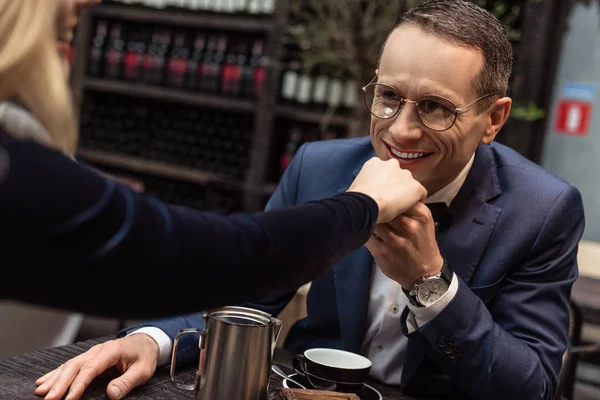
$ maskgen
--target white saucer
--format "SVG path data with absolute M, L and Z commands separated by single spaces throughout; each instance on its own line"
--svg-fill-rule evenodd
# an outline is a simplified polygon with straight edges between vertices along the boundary
M 370 394 L 371 394 L 373 400 L 383 400 L 382 396 L 376 389 L 371 386 L 367 384 L 365 384 L 363 390 L 367 390 L 371 392 Z M 289 377 L 295 380 L 299 380 L 302 384 L 301 379 L 296 379 L 298 376 L 297 372 L 289 375 Z M 290 388 L 290 386 L 288 386 L 288 380 L 284 378 L 282 384 L 284 388 Z M 291 383 L 292 387 L 293 388 L 297 387 L 295 384 Z M 366 400 L 371 400 L 371 398 L 367 398 L 369 399 L 363 399 Z M 361 396 L 361 400 L 363 400 L 362 398 Z M 299 377 L 302 378 L 302 376 Z M 360 397 L 360 392 L 359 395 Z M 379 397 L 374 397 L 377 396 Z

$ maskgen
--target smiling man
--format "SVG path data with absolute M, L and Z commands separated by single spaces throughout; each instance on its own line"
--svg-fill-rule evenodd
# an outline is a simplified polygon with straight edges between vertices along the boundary
M 368 243 L 339 262 L 334 269 L 312 282 L 307 301 L 308 317 L 293 325 L 284 346 L 297 353 L 313 347 L 339 348 L 366 355 L 372 362 L 371 377 L 403 388 L 404 392 L 429 399 L 553 399 L 568 334 L 570 290 L 577 276 L 576 249 L 584 228 L 583 205 L 577 189 L 506 147 L 493 142 L 509 115 L 512 100 L 506 96 L 513 61 L 511 44 L 501 24 L 490 13 L 472 3 L 459 0 L 435 0 L 424 3 L 400 17 L 383 47 L 375 79 L 364 87 L 366 105 L 371 113 L 370 137 L 309 143 L 300 148 L 267 206 L 268 210 L 328 197 L 347 190 L 362 165 L 374 155 L 384 160 L 393 158 L 429 191 L 425 203 L 446 203 L 454 217 L 452 225 L 436 224 L 428 207 L 422 202 L 390 223 L 378 225 Z M 121 354 L 130 387 L 145 382 L 157 366 L 167 364 L 173 339 L 180 329 L 203 326 L 200 313 L 181 317 L 149 322 L 120 333 L 129 335 L 110 344 L 110 350 Z M 295 294 L 249 305 L 278 315 Z M 178 362 L 197 362 L 198 342 L 191 340 L 179 344 Z M 104 357 L 96 348 L 80 360 L 94 374 L 103 371 Z

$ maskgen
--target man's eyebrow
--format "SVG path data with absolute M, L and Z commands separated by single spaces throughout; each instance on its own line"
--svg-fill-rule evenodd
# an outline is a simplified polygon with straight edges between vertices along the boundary
M 449 100 L 453 103 L 458 107 L 462 105 L 458 103 L 462 102 L 461 101 L 457 93 L 451 91 L 443 88 L 435 87 L 432 88 L 430 87 L 427 88 L 417 87 L 417 92 L 420 97 L 428 95 L 432 95 L 445 98 Z
M 424 88 L 419 85 L 413 90 L 417 92 L 419 98 L 425 96 L 432 95 L 445 98 L 449 100 L 454 103 L 456 107 L 461 107 L 460 101 L 457 94 L 453 92 L 446 89 L 436 87 L 432 88 L 430 87 Z M 402 82 L 403 83 L 384 81 L 378 81 L 378 83 L 381 83 L 391 87 L 398 91 L 401 95 L 405 96 L 406 90 L 402 88 L 402 86 L 406 87 L 406 83 Z M 410 99 L 413 100 L 418 100 L 416 99 Z

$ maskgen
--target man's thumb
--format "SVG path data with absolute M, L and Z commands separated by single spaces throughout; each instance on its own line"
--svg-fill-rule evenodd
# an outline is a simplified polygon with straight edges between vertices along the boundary
M 134 364 L 122 375 L 109 383 L 107 389 L 107 394 L 111 400 L 118 400 L 124 397 L 134 388 L 147 382 L 152 377 L 152 373 L 139 362 Z

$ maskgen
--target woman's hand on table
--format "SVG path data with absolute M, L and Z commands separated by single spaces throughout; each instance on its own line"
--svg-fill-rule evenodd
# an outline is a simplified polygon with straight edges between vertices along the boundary
M 70 360 L 37 380 L 35 394 L 39 396 L 44 396 L 45 400 L 60 400 L 66 395 L 65 400 L 76 400 L 80 398 L 87 387 L 94 379 L 108 369 L 114 366 L 123 374 L 110 382 L 107 387 L 107 395 L 112 400 L 120 399 L 129 393 L 132 389 L 145 383 L 152 377 L 156 369 L 159 352 L 159 348 L 156 342 L 149 336 L 145 334 L 136 334 L 93 346 L 86 352 Z

